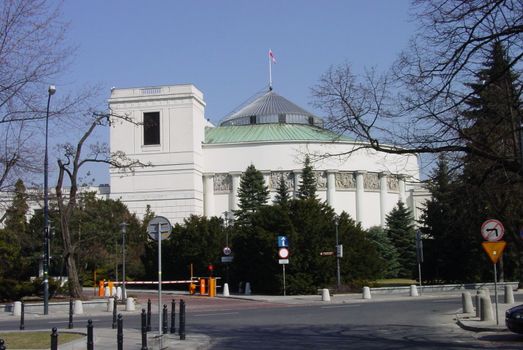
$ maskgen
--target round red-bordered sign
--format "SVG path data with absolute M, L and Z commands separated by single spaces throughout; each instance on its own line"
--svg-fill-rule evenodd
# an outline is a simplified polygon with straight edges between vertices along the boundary
M 489 219 L 484 222 L 481 227 L 481 234 L 485 240 L 491 242 L 495 242 L 499 241 L 503 238 L 504 234 L 504 227 L 502 223 L 498 220 L 494 219 Z
M 278 252 L 279 257 L 282 259 L 287 259 L 289 256 L 289 250 L 286 248 L 280 248 Z

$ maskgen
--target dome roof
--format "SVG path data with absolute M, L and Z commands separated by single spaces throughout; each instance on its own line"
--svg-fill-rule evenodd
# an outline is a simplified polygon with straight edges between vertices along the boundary
M 291 124 L 305 124 L 323 127 L 323 121 L 321 119 L 271 90 L 264 94 L 256 98 L 251 102 L 243 106 L 236 111 L 226 117 L 221 121 L 220 126 L 244 125 L 261 124 L 272 124 L 276 123 Z

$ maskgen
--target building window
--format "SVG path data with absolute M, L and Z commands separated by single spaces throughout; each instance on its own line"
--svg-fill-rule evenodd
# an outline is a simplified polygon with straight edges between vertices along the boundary
M 311 115 L 310 117 L 309 115 L 308 120 L 309 125 L 314 125 L 314 119 Z
M 278 122 L 281 123 L 286 123 L 286 114 L 278 114 Z
M 252 116 L 250 116 L 250 124 L 256 124 L 256 116 L 254 115 Z
M 148 112 L 144 114 L 143 120 L 144 140 L 144 145 L 160 145 L 160 112 Z

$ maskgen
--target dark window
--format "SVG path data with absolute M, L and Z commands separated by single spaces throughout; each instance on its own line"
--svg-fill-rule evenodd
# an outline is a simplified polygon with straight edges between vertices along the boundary
M 254 115 L 255 116 L 250 116 L 250 124 L 256 124 L 256 116 Z
M 308 117 L 308 122 L 310 125 L 314 125 L 314 118 L 311 116 Z
M 148 112 L 144 114 L 143 122 L 144 138 L 144 145 L 160 145 L 160 112 Z
M 286 123 L 286 114 L 280 114 L 279 113 L 278 118 L 279 123 Z

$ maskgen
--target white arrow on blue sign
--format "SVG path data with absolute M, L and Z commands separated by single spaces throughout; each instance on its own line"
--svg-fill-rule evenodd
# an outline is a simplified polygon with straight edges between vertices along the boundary
M 278 236 L 278 246 L 279 248 L 284 247 L 288 247 L 288 240 L 287 236 Z

